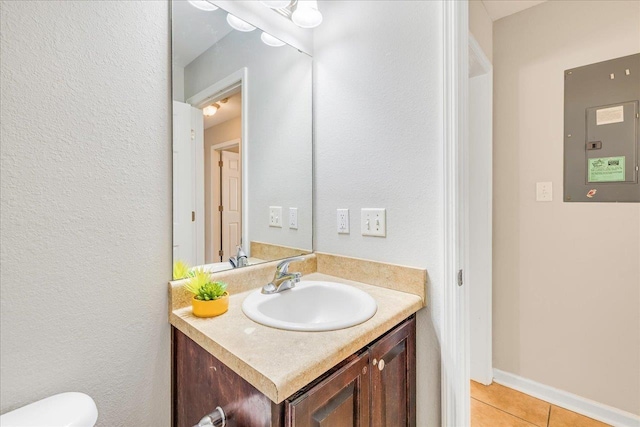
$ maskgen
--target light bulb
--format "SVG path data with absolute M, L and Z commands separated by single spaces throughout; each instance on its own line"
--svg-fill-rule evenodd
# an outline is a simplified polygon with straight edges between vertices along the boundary
M 217 104 L 213 104 L 206 107 L 202 110 L 204 115 L 205 116 L 210 117 L 214 115 L 215 115 L 218 110 L 219 106 L 218 108 Z
M 279 47 L 284 45 L 285 43 L 273 36 L 265 32 L 262 32 L 261 37 L 261 39 L 266 45 L 274 47 Z
M 226 18 L 229 25 L 233 28 L 239 31 L 244 32 L 249 32 L 255 30 L 254 26 L 233 15 L 229 13 Z
M 212 4 L 205 0 L 188 0 L 189 3 L 193 6 L 201 10 L 206 11 L 214 11 L 218 9 L 218 7 Z
M 279 0 L 277 1 L 261 1 L 262 4 L 270 8 L 276 9 L 285 8 L 292 2 L 289 0 Z
M 296 9 L 292 14 L 291 19 L 297 26 L 304 28 L 314 28 L 321 24 L 323 17 L 318 9 L 317 0 L 299 0 Z

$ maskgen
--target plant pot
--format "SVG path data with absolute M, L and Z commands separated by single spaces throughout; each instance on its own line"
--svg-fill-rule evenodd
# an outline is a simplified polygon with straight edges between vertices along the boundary
M 192 299 L 192 309 L 194 316 L 203 318 L 214 317 L 220 315 L 224 313 L 228 310 L 229 302 L 229 296 L 228 292 L 225 292 L 224 296 L 215 300 L 205 301 L 196 299 L 195 296 Z

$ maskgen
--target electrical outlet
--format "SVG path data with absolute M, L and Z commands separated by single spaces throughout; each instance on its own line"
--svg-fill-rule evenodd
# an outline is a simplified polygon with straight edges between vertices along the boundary
M 337 232 L 340 234 L 349 234 L 349 209 L 337 209 Z
M 379 209 L 363 208 L 361 211 L 361 234 L 364 236 L 369 236 L 386 237 L 386 209 L 383 208 Z
M 270 206 L 269 209 L 269 226 L 272 227 L 277 227 L 281 228 L 282 226 L 282 207 L 276 206 Z
M 536 182 L 536 201 L 552 201 L 552 182 Z
M 289 228 L 292 229 L 298 229 L 298 209 L 296 208 L 289 208 Z

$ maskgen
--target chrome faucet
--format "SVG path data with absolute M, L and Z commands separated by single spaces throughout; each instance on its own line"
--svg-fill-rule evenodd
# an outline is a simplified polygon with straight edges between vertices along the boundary
M 275 275 L 271 282 L 264 286 L 261 292 L 264 294 L 272 294 L 293 288 L 300 280 L 302 274 L 298 272 L 290 273 L 288 271 L 289 263 L 297 261 L 301 261 L 306 258 L 299 256 L 286 259 L 281 262 L 277 265 Z
M 238 246 L 237 247 L 237 253 L 235 257 L 230 257 L 229 259 L 229 263 L 233 266 L 231 267 L 236 268 L 243 267 L 248 265 L 248 260 L 247 256 L 240 245 Z

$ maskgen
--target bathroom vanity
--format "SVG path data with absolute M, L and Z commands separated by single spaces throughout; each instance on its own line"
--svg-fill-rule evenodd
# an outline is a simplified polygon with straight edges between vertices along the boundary
M 180 331 L 174 330 L 173 340 L 174 362 L 174 425 L 180 427 L 191 427 L 218 405 L 227 412 L 229 426 L 264 427 L 345 426 L 415 426 L 415 394 L 416 388 L 415 365 L 415 319 L 411 317 L 375 341 L 348 357 L 330 370 L 280 403 L 275 403 Z M 285 366 L 290 357 L 297 357 L 283 349 L 280 361 Z
M 170 283 L 170 318 L 173 340 L 173 426 L 180 427 L 197 425 L 200 419 L 220 406 L 229 418 L 227 425 L 244 427 L 265 426 L 416 426 L 415 398 L 416 383 L 415 368 L 416 329 L 414 313 L 425 306 L 426 270 L 316 253 L 305 257 L 305 261 L 292 264 L 292 269 L 302 272 L 304 281 L 330 281 L 351 286 L 369 294 L 377 302 L 377 311 L 369 320 L 349 328 L 320 332 L 288 331 L 265 326 L 249 319 L 242 311 L 242 302 L 272 277 L 276 262 L 262 264 L 251 268 L 219 273 L 216 279 L 227 282 L 231 291 L 229 311 L 218 318 L 202 319 L 194 317 L 180 281 Z

